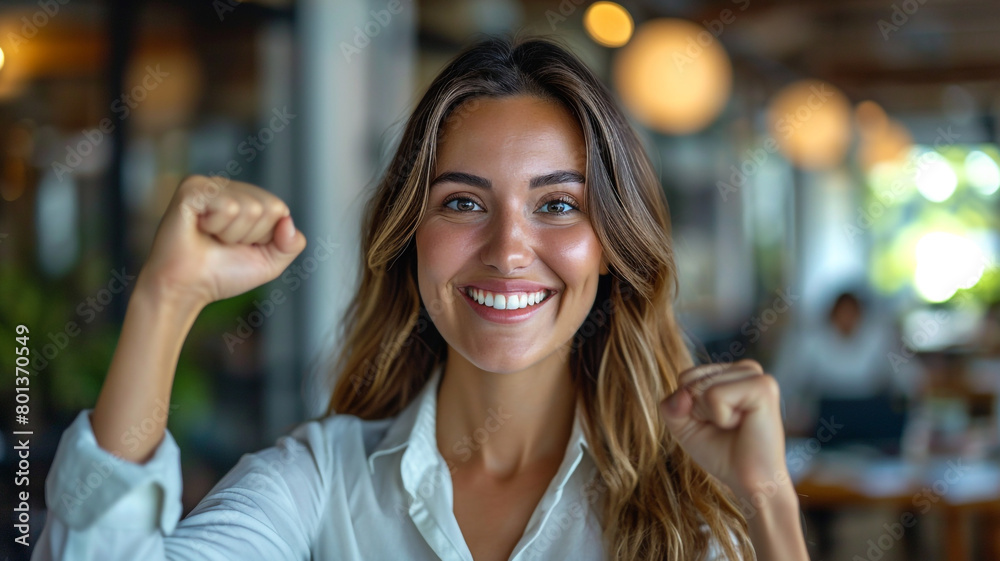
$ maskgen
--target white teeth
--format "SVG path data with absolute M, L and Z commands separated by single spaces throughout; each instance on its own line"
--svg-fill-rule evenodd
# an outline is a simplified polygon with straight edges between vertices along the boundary
M 480 304 L 500 310 L 509 309 L 519 309 L 534 305 L 542 302 L 549 296 L 548 292 L 544 290 L 530 293 L 519 293 L 507 295 L 501 294 L 495 294 L 481 289 L 471 288 L 466 289 L 467 294 L 474 300 Z

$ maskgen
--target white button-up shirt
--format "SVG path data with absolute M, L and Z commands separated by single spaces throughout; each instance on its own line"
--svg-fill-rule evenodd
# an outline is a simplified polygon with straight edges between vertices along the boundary
M 367 421 L 346 414 L 305 422 L 266 450 L 246 455 L 182 521 L 180 450 L 168 430 L 149 462 L 140 465 L 120 459 L 96 445 L 88 409 L 81 412 L 62 437 L 46 485 L 47 522 L 33 553 L 32 561 L 135 560 L 267 560 L 432 560 L 473 561 L 453 511 L 451 473 L 436 444 L 436 404 L 442 367 L 438 365 L 425 389 L 396 418 Z M 549 559 L 596 560 L 605 558 L 596 506 L 603 491 L 581 427 L 581 412 L 578 408 L 564 459 L 529 520 L 523 534 L 510 556 L 510 560 Z M 494 422 L 483 423 L 487 431 L 504 419 L 494 415 Z

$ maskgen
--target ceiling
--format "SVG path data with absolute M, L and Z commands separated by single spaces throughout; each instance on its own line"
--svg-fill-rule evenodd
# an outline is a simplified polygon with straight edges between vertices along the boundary
M 685 3 L 650 1 L 648 7 L 661 14 L 683 15 L 700 22 L 716 20 L 727 9 L 732 10 L 731 22 L 718 36 L 739 64 L 748 65 L 779 78 L 786 73 L 825 79 L 841 88 L 854 100 L 873 99 L 894 113 L 942 112 L 958 95 L 975 104 L 982 111 L 995 113 L 1000 80 L 1000 3 L 995 0 L 800 0 L 717 0 Z

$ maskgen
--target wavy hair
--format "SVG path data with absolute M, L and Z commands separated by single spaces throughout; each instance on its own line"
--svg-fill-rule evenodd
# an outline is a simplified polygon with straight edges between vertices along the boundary
M 571 372 L 584 404 L 584 430 L 591 445 L 603 492 L 598 509 L 609 560 L 686 560 L 704 557 L 712 540 L 729 559 L 754 559 L 746 523 L 727 489 L 691 460 L 665 428 L 659 417 L 658 404 L 677 387 L 678 374 L 693 363 L 672 310 L 677 286 L 666 197 L 641 142 L 607 88 L 579 59 L 553 40 L 539 37 L 514 39 L 491 37 L 464 50 L 436 77 L 406 123 L 401 140 L 366 209 L 363 221 L 360 286 L 346 312 L 341 346 L 331 374 L 335 382 L 327 413 L 350 414 L 367 420 L 396 416 L 426 384 L 435 366 L 444 359 L 447 345 L 432 323 L 418 292 L 414 235 L 424 211 L 438 142 L 448 120 L 460 119 L 475 100 L 527 94 L 559 103 L 577 119 L 585 138 L 586 192 L 593 227 L 608 259 L 610 274 L 602 275 L 591 313 L 579 328 L 570 346 Z

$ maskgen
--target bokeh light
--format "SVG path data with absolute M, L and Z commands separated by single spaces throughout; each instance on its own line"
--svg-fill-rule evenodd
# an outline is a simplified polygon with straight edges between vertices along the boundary
M 771 102 L 768 114 L 769 129 L 784 156 L 795 165 L 806 170 L 828 169 L 842 163 L 851 139 L 851 106 L 845 95 L 831 84 L 817 80 L 804 80 L 792 84 L 779 91 Z
M 928 200 L 934 202 L 942 202 L 951 197 L 957 187 L 958 179 L 949 162 L 940 154 L 934 151 L 928 151 L 919 156 L 919 161 L 914 179 L 918 191 Z
M 964 164 L 966 177 L 971 187 L 983 195 L 991 195 L 996 192 L 1000 185 L 1000 169 L 995 160 L 985 153 L 979 150 L 976 150 L 969 153 L 965 160 Z
M 631 42 L 620 51 L 614 65 L 613 79 L 624 103 L 637 118 L 649 127 L 668 134 L 689 134 L 703 129 L 719 115 L 729 98 L 732 84 L 732 67 L 728 55 L 713 35 L 700 25 L 680 19 L 655 19 L 640 26 Z
M 584 26 L 587 32 L 594 41 L 604 46 L 614 48 L 624 46 L 632 36 L 634 26 L 632 18 L 628 11 L 622 6 L 616 3 L 607 1 L 594 2 L 586 11 L 583 20 Z
M 981 278 L 985 269 L 986 261 L 982 252 L 976 244 L 968 238 L 951 232 L 938 231 L 925 234 L 916 244 L 916 268 L 914 278 L 914 286 L 918 294 L 924 299 L 930 302 L 943 302 L 949 299 L 960 289 L 972 288 Z
M 855 109 L 855 117 L 858 123 L 859 131 L 862 135 L 868 135 L 877 134 L 886 128 L 889 123 L 889 119 L 884 109 L 877 103 L 871 100 L 866 100 L 858 103 Z
M 878 165 L 899 160 L 905 156 L 913 144 L 912 137 L 906 127 L 901 123 L 890 118 L 879 104 L 870 100 L 864 100 L 857 105 L 854 112 L 859 134 L 858 159 L 862 168 L 869 171 Z

